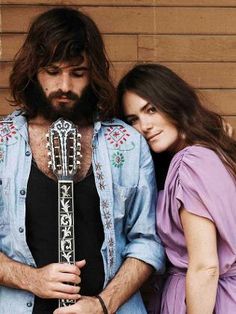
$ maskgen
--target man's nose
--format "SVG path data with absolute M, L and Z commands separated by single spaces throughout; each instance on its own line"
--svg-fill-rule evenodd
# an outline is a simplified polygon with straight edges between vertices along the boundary
M 71 79 L 69 75 L 67 74 L 62 74 L 60 78 L 59 84 L 58 88 L 62 90 L 65 93 L 69 91 L 71 91 L 72 85 Z

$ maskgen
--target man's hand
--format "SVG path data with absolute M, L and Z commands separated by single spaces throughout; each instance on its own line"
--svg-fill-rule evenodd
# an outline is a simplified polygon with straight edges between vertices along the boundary
M 71 306 L 64 307 L 56 309 L 53 313 L 54 314 L 103 314 L 103 311 L 100 303 L 98 299 L 94 297 L 90 297 L 82 296 L 77 303 Z
M 81 260 L 74 265 L 64 263 L 62 264 L 58 263 L 50 264 L 41 268 L 34 269 L 32 273 L 31 283 L 29 289 L 31 292 L 41 298 L 71 299 L 74 300 L 80 298 L 79 292 L 81 288 L 77 285 L 81 282 L 80 276 L 81 272 L 80 270 L 85 264 L 85 260 Z
M 4 254 L 0 252 L 0 285 L 28 291 L 42 298 L 48 298 L 69 299 L 76 300 L 81 297 L 79 296 L 80 287 L 74 285 L 78 285 L 81 281 L 80 276 L 81 272 L 80 269 L 85 265 L 86 261 L 82 260 L 75 263 L 75 265 L 55 263 L 39 268 L 32 267 L 13 260 Z
M 107 287 L 99 294 L 102 298 L 104 302 L 109 313 L 116 313 L 117 309 L 126 301 L 138 290 L 145 280 L 149 277 L 153 270 L 152 266 L 134 258 L 127 258 L 124 262 L 115 276 L 109 283 Z M 103 314 L 103 310 L 99 300 L 95 297 L 89 297 L 81 296 L 77 303 L 71 306 L 56 309 L 53 313 L 54 314 Z

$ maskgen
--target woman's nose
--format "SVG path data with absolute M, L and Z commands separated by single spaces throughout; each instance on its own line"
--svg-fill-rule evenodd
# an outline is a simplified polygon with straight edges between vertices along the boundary
M 152 123 L 149 119 L 143 118 L 145 119 L 140 120 L 140 127 L 143 133 L 144 131 L 144 133 L 150 130 L 151 128 L 152 130 Z

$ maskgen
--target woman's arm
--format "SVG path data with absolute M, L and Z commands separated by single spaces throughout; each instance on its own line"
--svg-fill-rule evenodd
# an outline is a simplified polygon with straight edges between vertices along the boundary
M 217 250 L 217 241 L 216 228 L 213 222 L 208 219 L 192 214 L 183 208 L 181 208 L 180 215 L 186 241 L 188 253 L 189 261 L 186 279 L 186 294 L 187 314 L 212 314 L 215 306 L 217 287 L 219 275 L 219 264 Z

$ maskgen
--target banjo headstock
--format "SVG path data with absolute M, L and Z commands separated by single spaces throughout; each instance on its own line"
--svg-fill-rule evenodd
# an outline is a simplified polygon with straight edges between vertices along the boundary
M 82 156 L 80 152 L 81 150 L 81 142 L 80 144 L 81 135 L 78 131 L 78 128 L 70 121 L 60 118 L 50 126 L 49 131 L 47 135 L 47 144 L 49 159 L 48 165 L 59 180 L 72 180 L 77 171 L 80 167 L 80 160 Z

